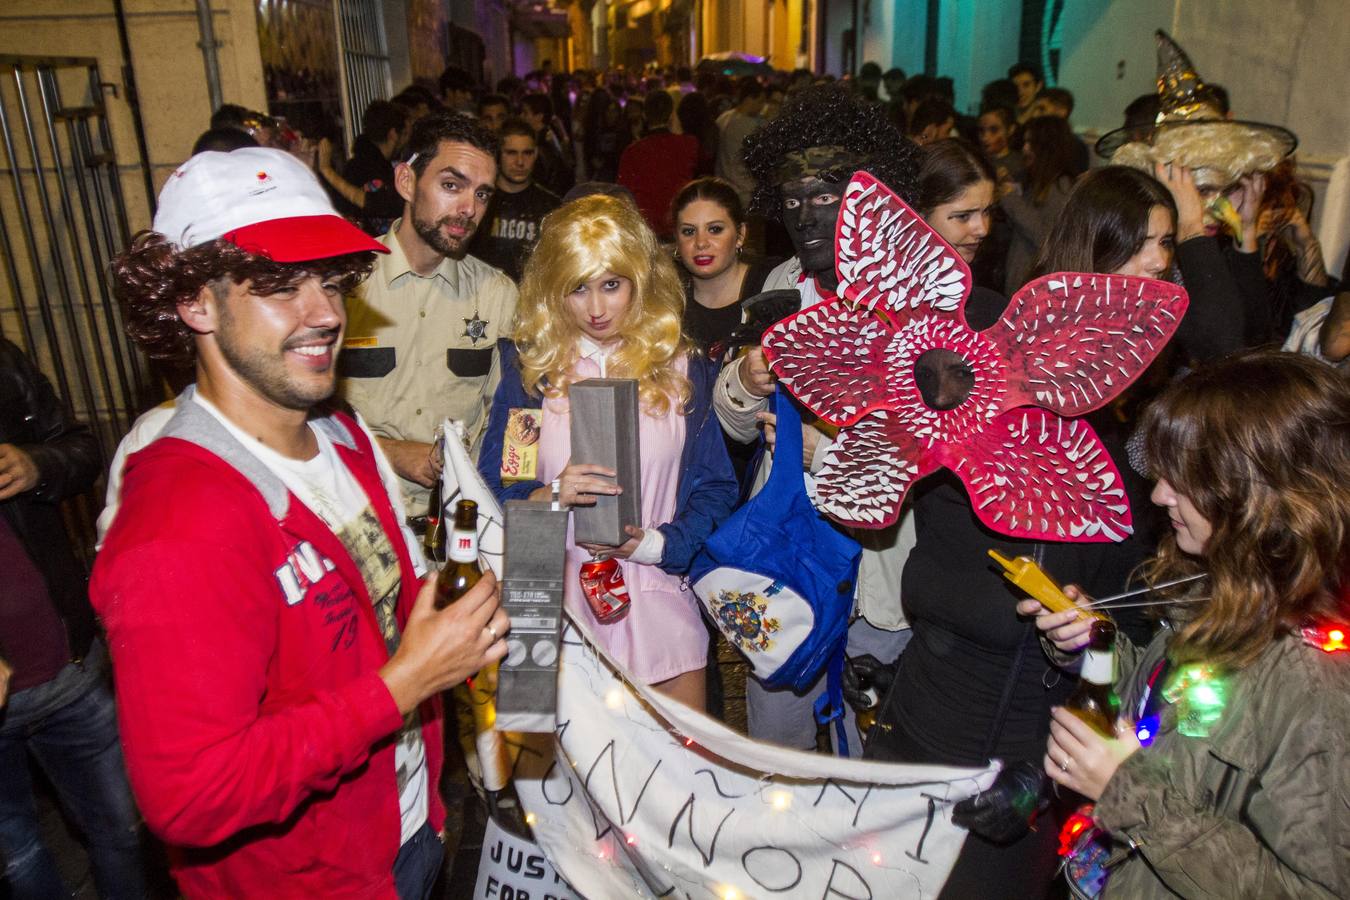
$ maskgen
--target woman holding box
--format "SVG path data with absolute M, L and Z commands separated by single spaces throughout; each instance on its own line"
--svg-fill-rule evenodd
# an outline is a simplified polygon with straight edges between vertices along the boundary
M 1158 480 L 1152 500 L 1168 513 L 1172 527 L 1149 571 L 1155 585 L 1198 574 L 1206 577 L 1157 592 L 1170 604 L 1165 628 L 1146 650 L 1117 641 L 1120 718 L 1110 739 L 1063 709 L 1055 709 L 1044 764 L 1052 779 L 1096 802 L 1092 815 L 1100 836 L 1076 852 L 1067 869 L 1084 875 L 1106 871 L 1105 894 L 1133 898 L 1162 896 L 1297 897 L 1350 896 L 1350 742 L 1350 652 L 1346 651 L 1347 593 L 1350 583 L 1350 385 L 1339 372 L 1317 361 L 1288 353 L 1259 352 L 1221 361 L 1170 386 L 1144 416 L 1148 461 Z M 1090 625 L 1074 611 L 1050 615 L 1034 601 L 1022 601 L 1018 610 L 1032 616 L 1064 665 L 1077 665 Z
M 738 493 L 719 427 L 710 410 L 716 366 L 695 352 L 681 331 L 684 293 L 673 262 L 631 203 L 598 194 L 568 203 L 544 219 L 539 242 L 523 272 L 513 342 L 501 343 L 502 380 L 495 395 L 479 459 L 479 470 L 500 499 L 557 500 L 567 506 L 595 504 L 597 497 L 620 493 L 608 468 L 571 462 L 568 386 L 591 377 L 636 379 L 639 399 L 642 527 L 627 527 L 628 540 L 620 546 L 576 545 L 569 528 L 565 600 L 571 616 L 587 623 L 601 645 L 640 680 L 693 707 L 703 709 L 707 637 L 696 598 L 679 581 L 704 540 L 731 510 Z M 631 600 L 627 615 L 615 622 L 601 623 L 584 597 L 580 573 L 583 563 L 599 558 L 617 559 Z M 539 409 L 537 478 L 507 484 L 502 479 L 502 451 L 512 410 Z

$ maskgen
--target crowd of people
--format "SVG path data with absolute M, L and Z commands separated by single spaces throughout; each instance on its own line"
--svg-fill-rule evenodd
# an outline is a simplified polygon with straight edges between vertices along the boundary
M 956 112 L 951 80 L 864 65 L 851 80 L 797 72 L 733 78 L 682 68 L 641 74 L 534 72 L 484 91 L 461 69 L 369 104 L 354 144 L 235 106 L 223 107 L 161 193 L 155 221 L 111 265 L 128 333 L 182 393 L 139 419 L 113 459 L 88 598 L 55 504 L 88 489 L 102 470 L 95 443 L 19 348 L 0 341 L 0 560 L 7 575 L 0 612 L 0 855 L 16 898 L 64 893 L 39 832 L 26 756 L 38 761 L 86 839 L 101 896 L 147 896 L 139 818 L 168 849 L 170 869 L 185 896 L 428 896 L 441 871 L 445 821 L 446 691 L 504 655 L 509 624 L 490 574 L 449 609 L 437 610 L 418 533 L 442 473 L 437 427 L 458 420 L 485 483 L 499 497 L 585 506 L 622 490 L 611 469 L 572 460 L 569 388 L 588 377 L 634 379 L 640 403 L 641 521 L 617 547 L 567 542 L 566 605 L 631 676 L 698 710 L 720 711 L 714 634 L 684 578 L 709 535 L 781 465 L 811 481 L 839 448 L 837 430 L 806 416 L 800 458 L 775 459 L 777 372 L 759 344 L 758 300 L 789 295 L 777 318 L 842 293 L 835 244 L 846 183 L 865 171 L 902 199 L 972 273 L 963 323 L 991 329 L 1029 281 L 1061 271 L 1160 280 L 1184 286 L 1190 304 L 1167 349 L 1128 390 L 1087 416 L 1119 470 L 1136 528 L 1120 542 L 1030 541 L 991 530 L 956 474 L 941 469 L 913 486 L 893 527 L 850 532 L 862 547 L 843 675 L 850 745 L 874 761 L 1003 767 L 993 786 L 950 811 L 970 832 L 942 897 L 1350 895 L 1348 764 L 1350 551 L 1350 293 L 1324 268 L 1287 129 L 1245 120 L 1167 37 L 1160 36 L 1159 89 L 1129 104 L 1122 127 L 1089 148 L 1070 125 L 1075 98 L 1027 63 L 985 87 L 975 115 Z M 1080 602 L 1143 587 L 1159 605 L 1114 610 L 1121 718 L 1107 736 L 1061 708 L 1076 682 L 1093 620 L 1022 599 L 989 564 L 988 551 L 1034 559 Z M 803 692 L 748 681 L 746 728 L 752 739 L 816 751 L 825 674 Z M 975 388 L 971 361 L 947 350 L 920 357 L 913 376 L 928 410 L 958 410 Z M 600 622 L 582 594 L 581 566 L 598 558 L 619 560 L 632 610 L 614 625 Z M 513 411 L 539 410 L 538 469 L 529 480 L 504 479 L 501 462 Z

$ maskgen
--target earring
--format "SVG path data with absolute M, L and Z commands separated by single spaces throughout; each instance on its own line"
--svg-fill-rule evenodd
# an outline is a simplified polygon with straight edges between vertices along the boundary
M 736 254 L 738 258 L 742 254 L 743 246 L 739 244 L 736 247 Z

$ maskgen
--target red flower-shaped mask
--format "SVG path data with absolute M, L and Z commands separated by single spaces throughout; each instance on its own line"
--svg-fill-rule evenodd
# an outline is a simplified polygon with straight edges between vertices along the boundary
M 944 465 L 957 474 L 968 490 L 976 516 L 991 529 L 1014 537 L 1058 541 L 1119 541 L 1132 532 L 1131 515 L 1116 466 L 1087 422 L 1060 416 L 1080 416 L 1109 402 L 1143 372 L 1173 334 L 1187 307 L 1187 294 L 1175 284 L 1139 277 L 1059 273 L 1037 279 L 1016 292 L 997 323 L 979 333 L 968 327 L 962 310 L 973 283 L 966 263 L 913 210 L 874 177 L 859 171 L 846 188 L 836 235 L 839 295 L 778 322 L 763 338 L 764 351 L 781 383 L 820 418 L 843 429 L 816 479 L 818 507 L 849 527 L 882 528 L 896 521 L 909 486 Z M 939 350 L 960 357 L 974 384 L 948 408 L 936 409 L 924 401 L 914 370 L 923 354 Z

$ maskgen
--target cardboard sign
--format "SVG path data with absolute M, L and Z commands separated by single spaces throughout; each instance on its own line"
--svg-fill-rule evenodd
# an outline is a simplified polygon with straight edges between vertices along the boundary
M 581 900 L 558 875 L 540 848 L 536 845 L 515 836 L 489 819 L 483 839 L 483 846 L 473 900 Z

